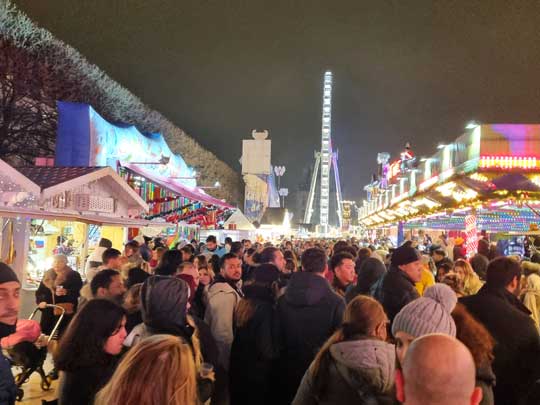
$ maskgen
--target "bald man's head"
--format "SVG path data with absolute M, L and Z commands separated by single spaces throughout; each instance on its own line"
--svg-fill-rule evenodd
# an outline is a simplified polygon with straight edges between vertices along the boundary
M 406 354 L 402 370 L 397 376 L 396 380 L 398 399 L 406 405 L 476 405 L 482 400 L 481 388 L 475 388 L 475 365 L 471 353 L 461 342 L 450 336 L 441 334 L 430 334 L 417 339 L 412 343 Z

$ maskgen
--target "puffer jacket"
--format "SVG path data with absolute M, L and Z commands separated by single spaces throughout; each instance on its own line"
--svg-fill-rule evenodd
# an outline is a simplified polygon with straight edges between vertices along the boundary
M 414 282 L 407 276 L 407 274 L 396 267 L 391 267 L 389 271 L 381 277 L 381 279 L 374 284 L 372 288 L 372 294 L 374 298 L 380 302 L 390 320 L 393 321 L 394 318 L 405 305 L 419 297 L 418 291 L 416 290 Z
M 389 405 L 394 403 L 395 346 L 371 337 L 359 340 L 347 341 L 334 344 L 329 349 L 331 359 L 325 372 L 324 387 L 315 384 L 315 378 L 310 367 L 304 376 L 292 405 L 331 405 L 335 404 L 346 405 Z
M 278 300 L 277 308 L 280 342 L 280 355 L 276 365 L 280 389 L 277 393 L 276 404 L 290 404 L 307 369 L 317 353 L 327 339 L 341 326 L 345 305 L 344 300 L 333 291 L 327 280 L 319 275 L 307 272 L 297 272 L 292 275 L 289 284 L 284 293 Z

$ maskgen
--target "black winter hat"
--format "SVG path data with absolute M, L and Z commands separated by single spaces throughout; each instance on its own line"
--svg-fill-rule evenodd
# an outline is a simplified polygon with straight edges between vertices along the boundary
M 280 275 L 279 269 L 274 265 L 269 263 L 265 263 L 255 268 L 253 277 L 254 281 L 258 283 L 271 285 L 273 282 L 277 281 Z
M 405 265 L 416 261 L 420 260 L 420 256 L 418 250 L 409 246 L 401 246 L 396 249 L 393 253 L 391 257 L 391 264 L 395 266 Z
M 17 276 L 10 266 L 4 263 L 0 263 L 0 284 L 1 284 L 14 281 L 19 283 Z

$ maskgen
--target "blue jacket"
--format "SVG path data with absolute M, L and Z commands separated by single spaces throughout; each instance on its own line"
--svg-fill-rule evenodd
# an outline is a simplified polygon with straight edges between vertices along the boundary
M 218 245 L 214 251 L 209 250 L 205 247 L 202 251 L 201 254 L 206 256 L 208 259 L 212 257 L 211 256 L 215 254 L 219 256 L 220 258 L 227 253 L 225 247 L 222 247 Z
M 10 364 L 7 358 L 0 352 L 0 405 L 12 405 L 15 403 L 16 393 L 16 387 L 12 373 Z

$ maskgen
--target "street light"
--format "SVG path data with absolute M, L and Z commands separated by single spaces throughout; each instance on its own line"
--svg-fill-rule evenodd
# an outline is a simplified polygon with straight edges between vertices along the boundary
M 481 124 L 474 120 L 468 122 L 465 128 L 468 129 L 474 129 L 480 125 Z
M 216 189 L 221 187 L 221 185 L 219 181 L 216 181 L 213 186 L 200 186 L 197 188 L 202 189 Z
M 278 180 L 278 190 L 280 190 L 280 183 L 281 177 L 285 174 L 286 170 L 286 167 L 284 166 L 274 166 L 274 173 Z

